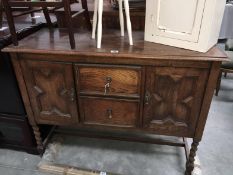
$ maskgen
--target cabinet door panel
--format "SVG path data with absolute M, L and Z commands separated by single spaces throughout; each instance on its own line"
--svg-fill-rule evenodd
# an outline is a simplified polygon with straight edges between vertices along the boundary
M 31 103 L 34 114 L 36 119 L 38 123 L 56 124 L 60 125 L 67 124 L 72 124 L 78 121 L 77 107 L 76 105 L 74 84 L 72 68 L 72 64 L 67 64 L 47 62 L 43 62 L 26 60 L 21 61 L 24 74 L 26 84 L 30 98 Z
M 158 68 L 150 67 L 147 69 L 146 90 L 145 99 L 144 114 L 143 123 L 144 127 L 149 128 L 155 131 L 160 134 L 166 134 L 178 136 L 191 136 L 194 134 L 197 120 L 199 115 L 202 100 L 205 87 L 205 83 L 207 79 L 208 71 L 202 69 L 184 68 L 174 68 L 164 67 Z
M 154 23 L 153 27 L 152 32 L 155 35 L 171 38 L 179 39 L 187 41 L 197 42 L 198 40 L 201 27 L 202 18 L 205 5 L 205 0 L 149 0 L 147 3 L 147 19 L 148 25 L 150 20 L 150 22 Z

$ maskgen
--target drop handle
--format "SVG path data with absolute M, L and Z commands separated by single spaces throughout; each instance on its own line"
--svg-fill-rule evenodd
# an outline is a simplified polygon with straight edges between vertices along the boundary
M 107 114 L 109 119 L 112 119 L 112 109 L 107 109 Z
M 149 91 L 146 91 L 145 96 L 145 104 L 148 105 L 150 101 L 151 96 L 150 95 Z
M 106 95 L 109 91 L 110 86 L 112 81 L 112 78 L 110 77 L 106 77 L 106 83 L 104 87 L 104 94 Z

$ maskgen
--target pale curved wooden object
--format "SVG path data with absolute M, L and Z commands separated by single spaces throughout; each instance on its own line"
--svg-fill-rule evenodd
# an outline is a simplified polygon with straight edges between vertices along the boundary
M 96 25 L 97 27 L 97 48 L 101 48 L 102 34 L 102 23 L 103 5 L 103 0 L 95 0 L 94 5 L 93 25 L 92 32 L 92 39 L 95 39 L 96 29 Z M 126 18 L 127 28 L 129 40 L 129 44 L 132 45 L 133 45 L 132 31 L 131 21 L 130 19 L 129 4 L 128 0 L 118 0 L 119 6 L 119 17 L 121 32 L 121 36 L 124 36 L 124 19 L 123 10 L 123 6 L 122 2 L 124 1 L 124 3 Z

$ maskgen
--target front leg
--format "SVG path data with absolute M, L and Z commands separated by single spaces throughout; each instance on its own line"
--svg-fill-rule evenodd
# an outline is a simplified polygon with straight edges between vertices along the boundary
M 33 125 L 32 127 L 35 137 L 35 138 L 37 145 L 37 149 L 41 156 L 43 154 L 44 148 L 42 141 L 40 130 L 38 126 L 37 125 Z
M 186 168 L 185 175 L 191 175 L 193 170 L 194 170 L 194 165 L 195 159 L 197 148 L 199 144 L 199 141 L 198 141 L 194 139 L 192 144 L 191 147 L 188 159 L 186 164 Z

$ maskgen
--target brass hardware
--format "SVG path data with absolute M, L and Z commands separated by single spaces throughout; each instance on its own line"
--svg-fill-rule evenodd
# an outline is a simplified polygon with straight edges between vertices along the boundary
M 76 96 L 75 91 L 74 87 L 73 89 L 72 87 L 70 91 L 65 88 L 63 88 L 59 94 L 60 96 L 67 99 L 68 100 L 73 101 L 71 102 L 75 101 Z
M 106 77 L 106 83 L 104 87 L 104 94 L 106 95 L 109 90 L 111 82 L 112 82 L 112 78 L 110 77 Z
M 151 97 L 149 91 L 146 91 L 145 96 L 145 104 L 148 105 Z
M 112 119 L 112 109 L 107 109 L 107 114 L 109 119 Z

